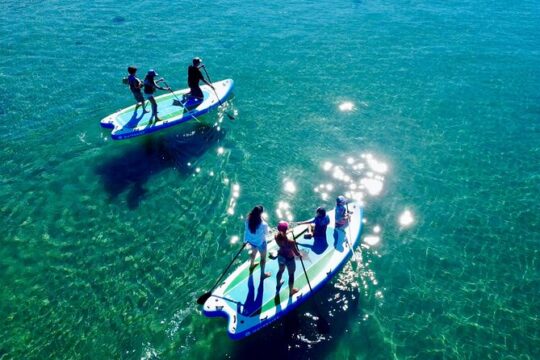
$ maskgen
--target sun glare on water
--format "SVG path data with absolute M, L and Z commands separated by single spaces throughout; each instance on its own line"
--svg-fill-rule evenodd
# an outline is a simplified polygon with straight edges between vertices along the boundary
M 351 102 L 344 102 L 339 105 L 339 107 L 340 111 L 345 112 L 354 110 L 354 104 Z

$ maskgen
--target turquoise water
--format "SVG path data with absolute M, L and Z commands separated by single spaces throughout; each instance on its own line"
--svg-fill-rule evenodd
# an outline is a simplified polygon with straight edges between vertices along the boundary
M 385 2 L 381 1 L 290 2 L 149 2 L 7 1 L 0 3 L 0 113 L 0 214 L 1 238 L 0 255 L 0 359 L 84 358 L 107 359 L 245 358 L 275 356 L 316 359 L 478 359 L 535 359 L 540 357 L 540 226 L 538 218 L 540 146 L 540 4 L 536 1 Z M 337 278 L 296 313 L 238 343 L 227 339 L 224 320 L 205 318 L 194 300 L 208 290 L 239 248 L 243 217 L 255 204 L 264 203 L 271 225 L 281 218 L 307 219 L 318 205 L 333 207 L 333 198 L 343 192 L 364 202 L 366 221 L 359 255 Z M 184 88 L 186 67 L 194 55 L 203 57 L 213 81 L 230 77 L 236 81 L 235 97 L 224 110 L 236 116 L 231 122 L 222 111 L 161 134 L 120 142 L 110 140 L 109 131 L 99 128 L 101 118 L 132 103 L 132 97 L 121 83 L 127 64 L 137 64 L 143 72 L 153 67 L 175 88 Z M 318 333 L 313 315 L 320 308 L 332 327 L 329 334 Z

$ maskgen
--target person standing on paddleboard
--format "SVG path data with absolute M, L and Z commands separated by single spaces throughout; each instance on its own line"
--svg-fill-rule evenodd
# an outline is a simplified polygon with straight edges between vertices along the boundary
M 199 85 L 199 82 L 202 81 L 213 89 L 214 89 L 213 85 L 208 81 L 204 77 L 200 69 L 205 66 L 204 65 L 199 57 L 195 57 L 192 61 L 192 65 L 188 66 L 188 79 L 187 79 L 190 90 L 189 96 L 193 99 L 198 103 L 203 101 L 204 97 L 203 93 Z
M 260 264 L 261 278 L 264 279 L 271 276 L 271 273 L 264 273 L 267 251 L 266 237 L 269 232 L 268 224 L 261 218 L 264 211 L 262 204 L 254 207 L 247 217 L 245 224 L 244 243 L 250 244 L 252 248 L 251 254 L 250 273 L 254 270 L 257 265 L 255 262 L 255 258 L 258 252 L 260 253 Z
M 280 221 L 277 228 L 278 232 L 275 236 L 275 240 L 279 247 L 278 254 L 279 269 L 276 278 L 277 285 L 276 288 L 277 293 L 283 283 L 281 279 L 286 266 L 288 274 L 289 298 L 300 290 L 294 287 L 294 275 L 296 267 L 295 256 L 302 257 L 296 246 L 295 241 L 288 238 L 287 236 L 287 232 L 289 225 L 286 221 Z
M 144 91 L 145 97 L 149 100 L 151 104 L 152 112 L 150 119 L 150 124 L 153 120 L 156 122 L 162 120 L 158 118 L 157 104 L 154 95 L 156 89 L 163 90 L 170 90 L 170 88 L 158 86 L 158 83 L 164 80 L 163 79 L 155 80 L 155 77 L 159 75 L 152 69 L 148 71 L 148 72 L 144 80 Z
M 124 78 L 126 83 L 128 84 L 133 95 L 136 101 L 136 106 L 134 112 L 136 112 L 140 105 L 143 107 L 143 113 L 147 113 L 145 102 L 142 92 L 143 83 L 140 79 L 136 77 L 137 68 L 133 66 L 129 66 L 127 70 L 129 74 L 127 78 Z
M 336 198 L 335 221 L 335 228 L 338 229 L 344 229 L 348 226 L 350 217 L 347 208 L 346 209 L 347 199 L 343 196 L 341 195 Z

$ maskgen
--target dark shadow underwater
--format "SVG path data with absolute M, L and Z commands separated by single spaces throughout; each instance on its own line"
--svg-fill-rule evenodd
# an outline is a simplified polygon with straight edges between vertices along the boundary
M 95 168 L 95 172 L 101 177 L 104 187 L 111 199 L 114 199 L 127 190 L 127 202 L 130 209 L 137 208 L 146 193 L 145 185 L 155 175 L 166 169 L 174 168 L 183 176 L 191 174 L 194 170 L 187 164 L 201 157 L 209 148 L 225 137 L 225 129 L 214 126 L 198 123 L 180 133 L 165 135 L 155 135 L 145 136 L 141 139 L 123 141 L 134 141 L 121 154 L 107 159 Z

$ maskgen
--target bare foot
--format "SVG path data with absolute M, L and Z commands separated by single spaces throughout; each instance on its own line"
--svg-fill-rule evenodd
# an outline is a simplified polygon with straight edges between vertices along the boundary
M 294 288 L 290 291 L 290 295 L 288 296 L 292 296 L 300 291 L 298 290 L 300 289 L 295 288 Z
M 271 273 L 269 272 L 265 272 L 262 277 L 263 279 L 263 280 L 267 278 L 271 277 Z

